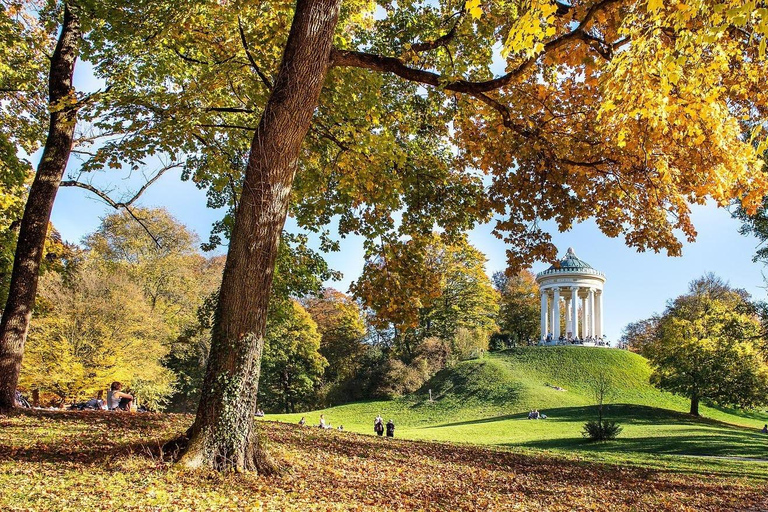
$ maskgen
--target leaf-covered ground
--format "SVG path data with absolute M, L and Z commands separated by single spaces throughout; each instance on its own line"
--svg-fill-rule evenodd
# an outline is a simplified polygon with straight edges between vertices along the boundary
M 561 458 L 546 454 L 435 443 L 382 439 L 371 436 L 267 422 L 259 423 L 271 450 L 284 468 L 281 475 L 267 478 L 245 475 L 223 475 L 178 470 L 158 456 L 158 444 L 184 430 L 192 419 L 187 416 L 73 412 L 26 412 L 0 418 L 0 510 L 177 510 L 643 510 L 760 510 L 768 508 L 766 480 L 745 477 L 615 466 Z

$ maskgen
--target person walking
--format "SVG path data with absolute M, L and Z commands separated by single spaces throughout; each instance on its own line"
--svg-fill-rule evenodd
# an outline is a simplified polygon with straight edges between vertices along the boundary
M 378 436 L 382 436 L 384 432 L 384 424 L 383 420 L 380 415 L 377 415 L 377 416 L 374 422 L 374 430 Z
M 394 421 L 390 419 L 387 423 L 386 426 L 386 433 L 387 437 L 389 437 L 393 438 L 394 436 L 395 426 Z

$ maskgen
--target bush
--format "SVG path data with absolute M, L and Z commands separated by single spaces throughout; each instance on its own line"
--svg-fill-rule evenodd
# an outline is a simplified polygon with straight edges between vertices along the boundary
M 481 329 L 471 329 L 460 327 L 457 330 L 452 340 L 452 352 L 454 357 L 460 361 L 478 358 L 481 353 L 488 350 L 490 335 Z
M 588 438 L 592 441 L 605 441 L 614 439 L 619 435 L 623 428 L 615 422 L 609 421 L 589 421 L 584 424 L 582 432 L 583 436 Z

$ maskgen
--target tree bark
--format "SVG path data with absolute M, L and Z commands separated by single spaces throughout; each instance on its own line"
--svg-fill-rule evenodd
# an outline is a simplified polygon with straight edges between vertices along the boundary
M 695 416 L 699 416 L 699 397 L 695 395 L 691 397 L 690 414 Z
M 260 449 L 256 435 L 254 417 L 268 305 L 280 235 L 287 215 L 291 189 L 301 145 L 310 125 L 329 66 L 331 48 L 341 0 L 298 0 L 294 17 L 278 75 L 273 90 L 253 138 L 241 196 L 237 209 L 213 328 L 211 351 L 195 421 L 190 431 L 188 444 L 180 462 L 187 467 L 205 467 L 224 470 L 269 472 L 273 467 L 264 451 Z
M 38 281 L 38 273 L 42 257 L 51 213 L 57 192 L 70 155 L 78 110 L 72 82 L 81 36 L 80 22 L 76 8 L 66 3 L 62 27 L 55 50 L 51 58 L 48 83 L 50 116 L 48 133 L 42 156 L 30 190 L 20 228 L 11 279 L 9 294 L 0 323 L 0 410 L 15 407 L 15 395 L 29 324 L 34 306 Z

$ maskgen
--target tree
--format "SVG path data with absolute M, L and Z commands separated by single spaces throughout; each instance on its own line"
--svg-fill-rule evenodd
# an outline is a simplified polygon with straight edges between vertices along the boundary
M 208 261 L 198 253 L 196 236 L 163 209 L 134 208 L 131 212 L 121 211 L 106 216 L 96 231 L 83 239 L 86 248 L 106 265 L 124 272 L 140 287 L 152 310 L 161 315 L 169 329 L 169 341 L 177 336 L 180 331 L 196 321 L 196 312 L 203 299 L 215 291 L 220 282 L 220 275 L 210 271 Z
M 604 416 L 604 406 L 606 402 L 612 399 L 615 394 L 615 386 L 605 370 L 601 370 L 590 384 L 591 390 L 597 406 L 598 418 L 596 422 L 592 420 L 585 423 L 583 427 L 582 434 L 594 441 L 604 441 L 612 439 L 618 436 L 622 429 L 619 425 L 611 421 L 605 421 Z
M 340 231 L 359 233 L 383 243 L 428 234 L 436 225 L 453 234 L 497 213 L 496 233 L 510 243 L 509 262 L 516 269 L 536 258 L 555 259 L 555 251 L 539 220 L 554 220 L 561 230 L 591 216 L 609 237 L 624 233 L 628 246 L 680 254 L 675 229 L 693 238 L 687 202 L 726 201 L 742 195 L 751 209 L 757 205 L 768 184 L 757 172 L 757 151 L 743 140 L 738 117 L 752 112 L 749 101 L 759 89 L 765 60 L 756 58 L 765 31 L 754 1 L 734 14 L 701 2 L 682 8 L 654 1 L 584 0 L 568 6 L 547 1 L 491 3 L 390 4 L 374 17 L 371 4 L 352 2 L 342 10 L 339 0 L 299 0 L 295 5 L 210 2 L 189 10 L 189 17 L 162 37 L 179 43 L 149 60 L 146 75 L 155 81 L 173 52 L 189 69 L 176 88 L 156 84 L 187 102 L 202 105 L 196 114 L 175 116 L 182 109 L 157 109 L 148 122 L 164 115 L 203 147 L 225 140 L 226 150 L 209 158 L 226 177 L 231 155 L 246 162 L 243 190 L 235 214 L 204 391 L 184 461 L 189 466 L 249 469 L 258 467 L 252 412 L 278 240 L 292 199 L 299 224 L 319 229 L 338 214 Z M 506 67 L 502 76 L 492 76 L 493 46 L 503 44 Z M 252 41 L 264 42 L 262 62 L 250 50 Z M 228 141 L 243 140 L 243 130 L 252 144 L 244 149 Z M 222 130 L 213 134 L 195 132 L 202 125 Z M 480 173 L 491 183 L 486 195 Z M 248 70 L 248 75 L 234 72 L 236 65 Z M 757 37 L 742 38 L 743 29 Z M 222 99 L 240 97 L 235 105 Z M 402 223 L 392 222 L 399 211 Z
M 264 408 L 288 413 L 296 411 L 298 407 L 314 404 L 323 373 L 328 363 L 320 353 L 321 339 L 317 326 L 305 309 L 297 301 L 291 301 L 278 308 L 273 307 L 268 324 L 263 357 L 263 366 L 259 391 L 259 401 Z
M 133 123 L 136 116 L 120 117 L 121 109 L 133 99 L 132 87 L 119 72 L 106 78 L 111 90 L 82 94 L 74 89 L 73 80 L 77 58 L 84 57 L 96 63 L 107 61 L 125 63 L 125 56 L 115 43 L 122 36 L 135 30 L 139 18 L 144 27 L 151 27 L 158 18 L 168 20 L 168 6 L 145 3 L 141 18 L 136 17 L 120 19 L 119 12 L 131 9 L 137 2 L 104 2 L 97 0 L 48 1 L 21 0 L 3 2 L 3 11 L 0 17 L 0 55 L 8 58 L 0 71 L 0 116 L 4 124 L 0 140 L 15 143 L 18 149 L 30 155 L 42 145 L 42 155 L 28 190 L 23 214 L 18 224 L 13 262 L 5 305 L 0 322 L 0 409 L 12 408 L 29 325 L 34 307 L 40 267 L 44 252 L 51 212 L 59 186 L 78 186 L 91 191 L 111 206 L 129 211 L 130 207 L 147 187 L 176 163 L 164 164 L 131 199 L 117 200 L 88 183 L 75 180 L 61 181 L 73 153 L 85 158 L 78 175 L 103 168 L 120 169 L 125 163 L 133 172 L 145 167 L 144 158 L 176 154 L 178 148 L 168 144 L 132 145 L 133 139 L 124 135 L 134 129 L 142 130 Z M 82 121 L 89 123 L 88 129 L 76 132 Z M 105 124 L 100 117 L 107 114 L 111 122 Z M 113 39 L 105 44 L 105 33 Z
M 160 315 L 153 311 L 140 286 L 122 269 L 108 269 L 97 258 L 90 254 L 77 270 L 65 279 L 58 273 L 47 273 L 42 280 L 39 313 L 31 328 L 20 380 L 20 386 L 57 396 L 59 403 L 91 396 L 106 388 L 111 381 L 117 380 L 129 385 L 142 403 L 156 409 L 162 406 L 173 389 L 175 379 L 172 373 L 160 364 L 168 350 L 167 339 L 168 329 Z
M 320 352 L 328 362 L 324 377 L 325 382 L 330 385 L 348 380 L 354 376 L 359 368 L 361 357 L 366 350 L 363 340 L 366 334 L 366 330 L 360 306 L 349 297 L 342 293 L 331 288 L 326 288 L 320 296 L 307 298 L 303 302 L 304 306 L 316 324 L 321 336 Z
M 498 311 L 498 296 L 485 272 L 486 257 L 462 237 L 446 241 L 436 234 L 424 239 L 395 242 L 384 247 L 378 257 L 367 262 L 362 275 L 352 286 L 353 293 L 368 307 L 376 313 L 375 319 L 379 326 L 393 324 L 398 331 L 396 343 L 407 363 L 413 358 L 415 349 L 422 340 L 432 335 L 452 342 L 461 329 L 463 342 L 469 332 L 486 346 L 489 336 L 497 329 L 495 318 Z
M 646 356 L 646 348 L 650 346 L 657 337 L 659 324 L 661 318 L 658 314 L 649 318 L 630 323 L 622 329 L 622 335 L 619 341 L 620 346 L 628 348 L 629 350 L 640 354 Z
M 760 323 L 745 291 L 733 289 L 711 273 L 692 282 L 688 293 L 671 302 L 659 320 L 656 335 L 653 340 L 645 345 L 644 350 L 653 368 L 651 379 L 654 384 L 662 388 L 688 397 L 691 401 L 690 414 L 699 416 L 699 401 L 708 400 L 718 404 L 749 407 L 764 403 L 768 387 L 768 365 L 759 350 Z
M 15 406 L 15 394 L 27 333 L 35 298 L 38 279 L 38 271 L 42 257 L 51 212 L 56 193 L 70 155 L 79 105 L 72 88 L 75 62 L 79 52 L 81 29 L 78 8 L 67 3 L 64 7 L 64 17 L 56 46 L 51 58 L 48 85 L 50 113 L 48 134 L 37 172 L 30 188 L 24 214 L 21 220 L 9 290 L 9 294 L 0 323 L 0 410 Z
M 201 389 L 211 345 L 211 332 L 218 301 L 218 288 L 225 259 L 224 257 L 214 257 L 205 264 L 204 275 L 200 280 L 199 286 L 205 282 L 203 295 L 198 296 L 198 306 L 191 310 L 197 314 L 195 320 L 184 327 L 176 339 L 171 342 L 170 352 L 164 362 L 165 366 L 172 370 L 178 379 L 177 390 L 170 400 L 170 405 L 173 410 L 181 412 L 194 412 L 199 402 Z M 307 298 L 321 294 L 323 282 L 338 278 L 338 273 L 330 269 L 321 256 L 307 246 L 308 240 L 306 236 L 284 233 L 280 245 L 275 278 L 272 286 L 272 302 L 282 306 L 277 309 L 278 313 L 293 299 L 300 297 Z
M 529 341 L 538 339 L 540 326 L 540 299 L 538 285 L 532 272 L 528 270 L 524 270 L 510 278 L 505 272 L 498 272 L 493 275 L 493 283 L 500 297 L 498 320 L 500 332 L 497 337 L 503 340 L 503 347 L 511 347 L 528 343 Z

